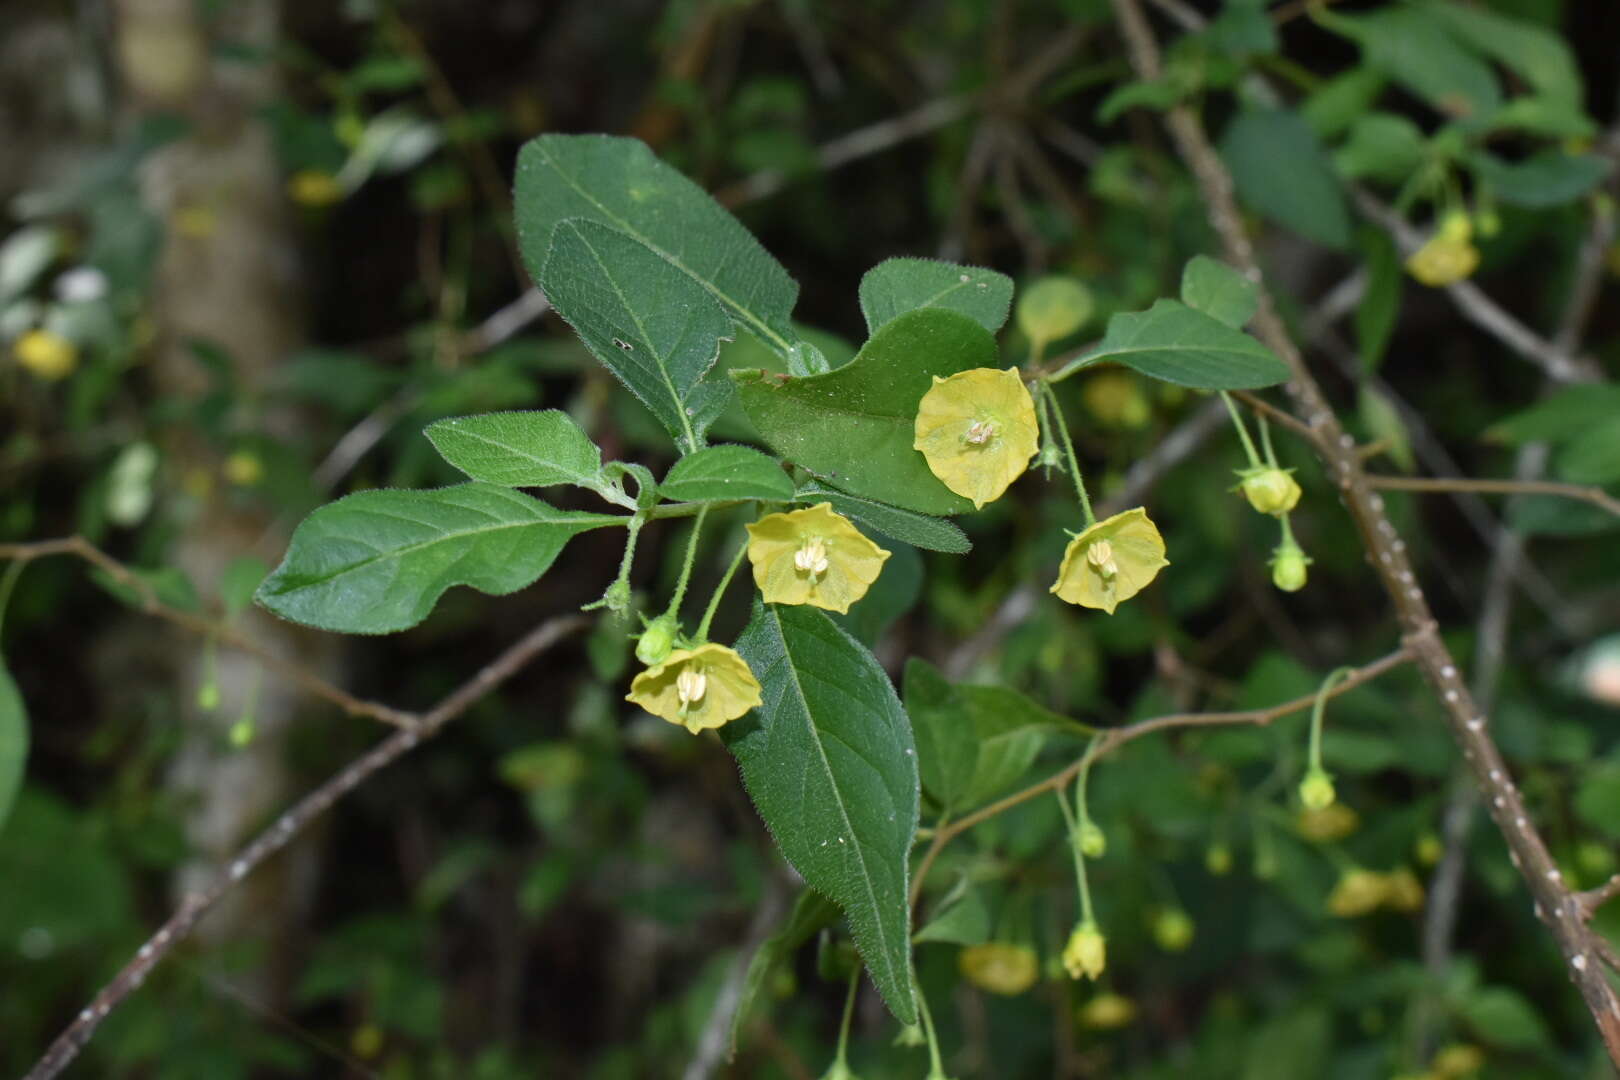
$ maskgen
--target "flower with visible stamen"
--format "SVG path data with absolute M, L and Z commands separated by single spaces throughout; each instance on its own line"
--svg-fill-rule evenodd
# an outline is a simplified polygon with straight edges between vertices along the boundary
M 745 661 L 732 648 L 708 642 L 689 649 L 676 649 L 663 660 L 637 675 L 626 698 L 649 712 L 696 734 L 703 730 L 722 726 L 761 704 L 761 687 Z
M 1016 369 L 999 370 L 983 368 L 960 372 L 947 378 L 934 377 L 933 385 L 920 401 L 914 427 L 914 448 L 922 453 L 932 473 L 951 491 L 972 501 L 977 509 L 1000 497 L 1014 480 L 1026 470 L 1039 445 L 1039 426 L 1032 397 Z
M 756 583 L 767 603 L 807 604 L 843 614 L 866 593 L 891 553 L 869 539 L 826 502 L 802 510 L 770 514 L 747 526 L 750 538 L 746 549 Z
M 1152 581 L 1163 567 L 1168 565 L 1163 539 L 1143 508 L 1137 507 L 1094 524 L 1075 536 L 1067 547 L 1057 580 L 1049 590 L 1069 603 L 1100 609 L 1112 614 L 1119 603 L 1133 596 Z
M 1071 979 L 1086 977 L 1094 980 L 1100 977 L 1106 966 L 1106 941 L 1094 920 L 1086 919 L 1075 928 L 1062 953 L 1062 962 Z

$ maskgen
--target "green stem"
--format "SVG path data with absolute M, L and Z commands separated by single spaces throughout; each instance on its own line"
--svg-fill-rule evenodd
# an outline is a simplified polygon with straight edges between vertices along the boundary
M 925 995 L 918 980 L 913 975 L 913 984 L 930 1056 L 930 1071 L 926 1080 L 946 1080 L 936 1033 Z
M 1254 444 L 1229 393 L 1221 390 L 1220 395 L 1226 406 L 1239 435 L 1251 468 L 1261 468 L 1261 463 Z
M 716 613 L 722 598 L 746 554 L 748 545 L 745 540 L 738 548 L 730 564 L 713 593 L 696 632 L 694 641 L 700 644 L 706 641 L 712 620 Z
M 1341 667 L 1330 673 L 1320 687 L 1313 706 L 1308 757 L 1308 771 L 1318 771 L 1322 770 L 1321 757 L 1321 741 L 1326 701 L 1335 685 L 1355 672 L 1353 667 Z
M 611 597 L 617 592 L 622 593 L 625 598 L 629 598 L 629 579 L 639 534 L 647 519 L 643 512 L 637 512 L 629 517 L 627 524 L 627 536 L 619 570 L 615 579 L 601 598 L 582 607 L 581 611 L 590 611 L 609 606 Z
M 1266 465 L 1274 469 L 1280 467 L 1275 453 L 1270 434 L 1269 425 L 1264 415 L 1259 415 L 1258 419 Z
M 1054 793 L 1064 817 L 1069 833 L 1069 845 L 1074 863 L 1077 885 L 1081 900 L 1083 923 L 1095 922 L 1084 859 L 1079 846 L 1079 824 L 1074 811 L 1069 806 L 1061 788 L 1056 788 Z
M 1089 772 L 1094 760 L 1101 735 L 1093 735 L 1082 761 L 1077 780 L 1076 807 L 1077 819 L 1082 828 L 1090 821 L 1088 809 L 1087 795 Z
M 704 521 L 709 508 L 706 504 L 699 511 L 690 536 L 682 568 L 669 606 L 665 614 L 675 617 L 678 621 L 680 611 L 689 582 Z
M 1041 384 L 1044 394 L 1048 396 L 1051 410 L 1062 442 L 1084 516 L 1086 528 L 1097 523 L 1083 480 L 1077 457 L 1060 404 L 1049 382 L 1043 379 Z
M 847 1071 L 847 1044 L 852 1020 L 853 1010 L 857 996 L 861 968 L 857 963 L 852 971 L 843 1011 L 835 1058 L 835 1066 L 839 1066 Z
M 16 559 L 8 565 L 3 575 L 0 575 L 0 631 L 3 631 L 4 620 L 13 590 L 28 560 L 22 559 Z
M 1276 516 L 1280 523 L 1281 531 L 1281 540 L 1278 548 L 1294 548 L 1298 546 L 1291 529 L 1289 512 L 1284 512 Z

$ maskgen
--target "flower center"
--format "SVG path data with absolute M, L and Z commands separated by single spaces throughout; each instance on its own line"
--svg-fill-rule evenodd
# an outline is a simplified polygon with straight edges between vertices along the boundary
M 964 437 L 965 442 L 972 445 L 981 446 L 995 438 L 998 432 L 994 424 L 984 420 L 976 420 L 969 427 Z
M 808 574 L 817 579 L 826 572 L 829 567 L 826 545 L 822 537 L 813 537 L 805 539 L 793 558 L 795 567 L 799 572 Z
M 701 702 L 706 693 L 707 685 L 706 675 L 700 670 L 689 668 L 680 672 L 676 680 L 676 689 L 681 709 L 683 713 Z
M 1086 561 L 1104 578 L 1111 578 L 1118 574 L 1118 569 L 1110 543 L 1106 540 L 1096 540 L 1087 548 Z

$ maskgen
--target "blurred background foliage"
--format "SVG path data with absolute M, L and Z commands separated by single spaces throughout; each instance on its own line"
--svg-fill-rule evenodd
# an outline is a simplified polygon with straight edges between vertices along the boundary
M 668 3 L 403 0 L 10 0 L 0 11 L 0 341 L 0 541 L 80 534 L 143 569 L 173 605 L 229 616 L 362 696 L 413 708 L 432 702 L 536 621 L 595 599 L 621 554 L 597 533 L 575 541 L 543 585 L 498 602 L 457 589 L 421 628 L 388 638 L 344 640 L 273 625 L 242 602 L 304 512 L 347 490 L 455 482 L 419 432 L 443 416 L 514 408 L 566 408 L 615 457 L 665 468 L 668 442 L 531 294 L 515 251 L 509 190 L 517 147 L 544 130 L 634 133 L 732 206 L 803 286 L 799 313 L 835 364 L 862 340 L 854 284 L 879 259 L 911 253 L 1084 281 L 1097 311 L 1053 352 L 1095 339 L 1106 315 L 1173 293 L 1185 259 L 1212 246 L 1202 208 L 1150 110 L 1199 95 L 1247 200 L 1265 220 L 1266 257 L 1328 387 L 1387 469 L 1510 476 L 1518 441 L 1575 436 L 1571 412 L 1504 430 L 1541 393 L 1541 374 L 1401 272 L 1389 238 L 1357 217 L 1343 184 L 1359 179 L 1423 227 L 1456 204 L 1495 216 L 1477 281 L 1533 328 L 1555 325 L 1610 170 L 1620 10 L 1605 0 L 1499 0 L 1459 5 L 1524 20 L 1513 51 L 1409 18 L 1419 5 L 1351 0 L 1314 21 L 1301 3 L 1163 3 L 1157 27 L 1217 19 L 1175 45 L 1165 81 L 1135 85 L 1105 0 L 672 0 Z M 630 628 L 606 621 L 528 670 L 426 749 L 359 790 L 112 1016 L 71 1075 L 153 1078 L 679 1076 L 715 1031 L 716 999 L 796 895 L 724 752 L 624 705 Z M 1333 702 L 1325 752 L 1344 805 L 1301 816 L 1290 796 L 1303 764 L 1306 721 L 1136 740 L 1093 773 L 1091 813 L 1110 841 L 1091 878 L 1111 956 L 1100 988 L 1053 976 L 1075 906 L 1061 819 L 1042 799 L 985 823 L 948 850 L 931 875 L 919 969 L 960 1077 L 1605 1076 L 1588 1020 L 1490 827 L 1466 833 L 1455 929 L 1425 950 L 1424 884 L 1441 858 L 1457 763 L 1437 709 L 1404 669 Z M 278 689 L 249 661 L 146 621 L 75 563 L 36 562 L 12 596 L 0 644 L 32 719 L 27 780 L 0 832 L 0 1071 L 16 1075 L 165 915 L 176 895 L 282 806 L 370 745 L 368 723 Z M 1027 484 L 963 523 L 976 547 L 966 559 L 900 550 L 875 593 L 848 618 L 896 677 L 912 655 L 959 681 L 1014 686 L 1051 709 L 1103 725 L 1184 709 L 1261 707 L 1313 691 L 1326 671 L 1393 648 L 1393 626 L 1331 488 L 1304 447 L 1278 438 L 1306 493 L 1294 526 L 1314 561 L 1307 589 L 1289 597 L 1269 587 L 1270 525 L 1228 493 L 1242 450 L 1198 395 L 1105 369 L 1062 387 L 1104 497 L 1171 432 L 1199 446 L 1146 496 L 1175 559 L 1159 586 L 1108 618 L 1046 602 L 1043 586 L 1080 514 L 1060 487 Z M 1612 521 L 1582 505 L 1523 499 L 1510 518 L 1535 535 L 1500 680 L 1494 730 L 1569 879 L 1589 888 L 1613 874 L 1620 829 L 1620 566 Z M 849 960 L 837 930 L 785 939 L 719 1075 L 810 1078 L 830 1059 Z M 1455 650 L 1471 656 L 1499 507 L 1389 494 Z M 850 1062 L 863 1077 L 920 1076 L 926 1066 L 868 990 L 858 1000 Z M 1034 948 L 1041 967 L 1033 988 L 1003 996 L 962 951 L 986 941 Z M 648 528 L 635 578 L 647 595 L 669 592 L 684 533 L 668 521 Z M 1004 748 L 1034 779 L 1075 758 L 1082 745 L 1053 733 Z M 1614 483 L 1613 438 L 1554 458 L 1567 478 Z M 1371 913 L 1335 912 L 1334 887 L 1356 867 L 1387 875 Z M 1620 322 L 1600 303 L 1586 348 L 1613 372 Z M 1507 96 L 1540 102 L 1493 127 L 1453 123 Z M 1365 300 L 1331 305 L 1333 289 L 1358 273 Z M 770 367 L 746 339 L 723 362 Z M 1003 336 L 1008 365 L 1028 355 L 1016 329 Z M 738 411 L 714 435 L 751 436 Z

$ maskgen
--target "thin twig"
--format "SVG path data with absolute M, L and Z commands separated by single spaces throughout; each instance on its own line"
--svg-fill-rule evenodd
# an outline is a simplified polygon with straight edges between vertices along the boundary
M 1290 413 L 1266 401 L 1252 392 L 1241 390 L 1228 392 L 1258 413 L 1262 413 L 1268 418 L 1300 435 L 1308 441 L 1314 441 L 1316 436 L 1314 431 L 1306 424 Z
M 399 759 L 558 641 L 588 624 L 585 616 L 565 615 L 547 620 L 504 651 L 499 657 L 429 712 L 388 737 L 298 801 L 229 861 L 224 871 L 206 888 L 187 895 L 163 926 L 143 944 L 115 977 L 106 984 L 56 1039 L 23 1080 L 52 1080 L 74 1060 L 108 1015 L 141 986 L 154 968 L 238 882 L 276 853 L 364 780 Z
M 1446 493 L 1469 492 L 1484 494 L 1532 495 L 1539 494 L 1586 501 L 1620 517 L 1620 501 L 1599 487 L 1540 480 L 1445 477 L 1404 477 L 1369 473 L 1367 480 L 1373 487 L 1389 490 L 1400 490 L 1425 493 Z
M 1587 912 L 1589 917 L 1605 904 L 1620 894 L 1620 874 L 1616 874 L 1601 886 L 1577 894 L 1578 898 Z

